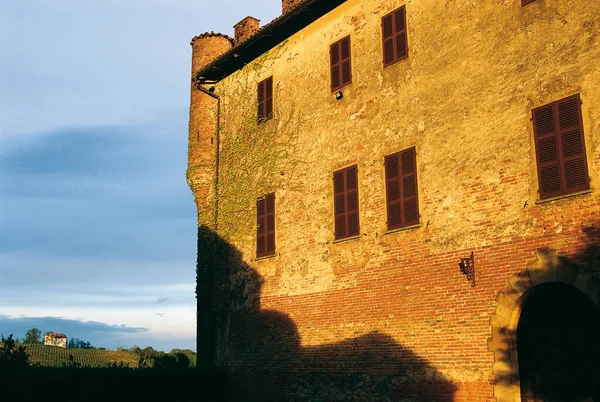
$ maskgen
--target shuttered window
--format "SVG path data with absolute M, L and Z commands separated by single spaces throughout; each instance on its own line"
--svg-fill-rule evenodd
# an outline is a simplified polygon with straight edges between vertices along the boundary
M 589 189 L 589 181 L 584 138 L 580 96 L 578 94 L 532 110 L 535 141 L 540 199 L 545 199 L 584 190 Z
M 535 1 L 536 0 L 521 0 L 522 6 L 524 6 L 531 3 Z
M 273 110 L 273 78 L 269 77 L 258 84 L 258 121 L 264 121 L 268 120 L 272 118 Z
M 351 83 L 351 54 L 350 35 L 330 45 L 331 85 L 331 90 L 332 92 L 341 88 Z
M 382 19 L 383 56 L 383 60 L 384 68 L 408 57 L 407 33 L 406 20 L 406 9 L 404 5 L 398 9 L 386 15 Z
M 416 151 L 414 147 L 385 157 L 386 196 L 387 212 L 387 226 L 388 230 L 395 229 L 417 224 L 419 223 L 418 193 L 416 163 Z
M 337 240 L 360 235 L 358 196 L 358 173 L 357 166 L 355 165 L 350 167 L 334 172 L 333 178 L 334 186 L 334 204 L 335 226 L 335 239 Z
M 271 193 L 263 197 L 262 197 L 257 200 L 257 252 L 256 250 L 257 257 L 261 257 L 270 256 L 275 254 L 275 193 Z

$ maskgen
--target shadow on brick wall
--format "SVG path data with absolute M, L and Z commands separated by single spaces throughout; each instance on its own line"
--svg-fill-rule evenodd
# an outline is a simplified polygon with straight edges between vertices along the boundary
M 198 282 L 197 286 L 199 322 L 198 331 L 198 365 L 214 363 L 228 372 L 228 394 L 231 401 L 349 401 L 452 401 L 457 387 L 426 361 L 385 334 L 377 332 L 320 346 L 302 347 L 297 327 L 291 317 L 281 312 L 261 309 L 260 300 L 263 278 L 243 260 L 240 252 L 209 229 L 200 227 L 198 239 Z

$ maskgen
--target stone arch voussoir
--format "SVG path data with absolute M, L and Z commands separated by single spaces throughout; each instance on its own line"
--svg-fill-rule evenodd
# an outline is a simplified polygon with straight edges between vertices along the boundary
M 549 282 L 559 282 L 578 288 L 588 296 L 600 311 L 600 279 L 594 276 L 590 268 L 572 263 L 567 257 L 560 256 L 553 250 L 541 250 L 536 253 L 536 258 L 527 265 L 526 269 L 510 276 L 504 289 L 499 292 L 496 297 L 497 307 L 490 319 L 490 323 L 492 335 L 488 340 L 488 351 L 494 352 L 494 362 L 492 370 L 496 380 L 494 387 L 494 394 L 498 402 L 510 402 L 521 401 L 516 336 L 516 332 L 524 295 L 529 290 L 539 284 Z

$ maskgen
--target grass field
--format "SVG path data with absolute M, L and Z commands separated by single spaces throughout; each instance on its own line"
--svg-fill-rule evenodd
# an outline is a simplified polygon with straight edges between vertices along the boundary
M 38 364 L 44 367 L 63 367 L 71 364 L 69 356 L 73 356 L 73 362 L 84 367 L 105 367 L 110 364 L 123 362 L 124 365 L 133 368 L 138 366 L 139 357 L 135 353 L 128 351 L 120 351 L 93 349 L 82 349 L 78 348 L 72 349 L 53 346 L 39 345 L 24 345 L 18 344 L 18 346 L 26 346 L 26 352 L 29 356 L 29 362 L 34 365 Z

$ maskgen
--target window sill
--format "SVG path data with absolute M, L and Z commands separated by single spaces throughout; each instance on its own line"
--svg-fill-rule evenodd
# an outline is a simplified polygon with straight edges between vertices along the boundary
M 360 239 L 361 237 L 360 233 L 359 235 L 354 236 L 340 239 L 333 240 L 332 244 L 340 243 L 357 239 Z
M 351 82 L 349 82 L 345 84 L 336 88 L 331 88 L 331 94 L 334 95 L 335 93 L 336 92 L 349 86 L 353 83 Z
M 407 55 L 403 57 L 395 60 L 387 64 L 383 63 L 383 67 L 384 69 L 392 66 L 404 60 L 408 59 L 408 55 Z
M 420 223 L 418 224 L 416 224 L 404 227 L 388 230 L 383 234 L 391 234 L 395 233 L 409 230 L 417 228 L 419 228 L 423 225 Z
M 584 190 L 577 192 L 567 194 L 558 196 L 536 201 L 535 204 L 541 204 L 549 202 L 563 199 L 592 193 L 594 189 L 586 189 L 588 190 Z
M 257 257 L 253 260 L 256 261 L 260 261 L 270 259 L 275 257 L 279 254 L 275 253 L 274 254 L 262 256 L 261 257 Z
M 271 116 L 264 118 L 266 117 L 258 118 L 257 121 L 257 125 L 259 126 L 267 124 L 267 123 L 273 119 L 273 118 L 272 114 Z

